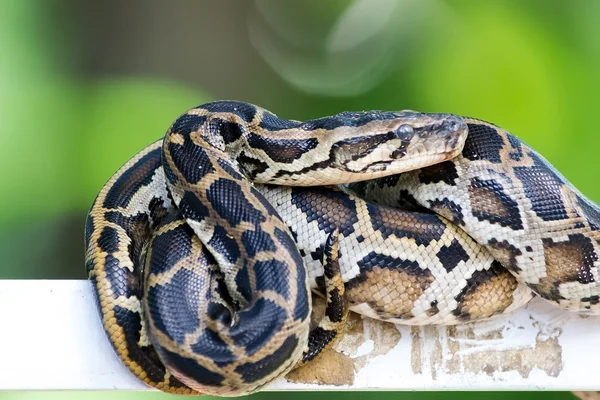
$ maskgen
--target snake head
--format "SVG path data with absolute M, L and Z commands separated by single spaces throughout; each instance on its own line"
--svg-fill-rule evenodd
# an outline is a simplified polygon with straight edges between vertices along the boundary
M 348 173 L 344 178 L 349 182 L 396 174 L 424 167 L 450 159 L 460 154 L 467 136 L 468 128 L 462 117 L 453 114 L 421 113 L 409 110 L 397 112 L 370 112 L 371 121 L 358 127 L 346 131 L 347 136 L 332 144 L 330 158 L 334 158 L 338 167 Z

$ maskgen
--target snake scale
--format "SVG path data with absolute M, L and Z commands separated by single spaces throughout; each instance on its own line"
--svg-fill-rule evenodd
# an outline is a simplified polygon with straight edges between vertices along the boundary
M 374 111 L 350 112 L 303 122 L 282 119 L 258 106 L 234 101 L 217 101 L 190 109 L 172 124 L 164 138 L 146 147 L 119 169 L 102 188 L 88 214 L 85 231 L 86 266 L 105 331 L 122 362 L 142 381 L 163 391 L 179 394 L 244 395 L 258 390 L 299 365 L 308 362 L 333 343 L 350 310 L 385 321 L 408 324 L 456 324 L 487 318 L 519 308 L 536 294 L 558 306 L 572 311 L 600 314 L 599 293 L 600 215 L 598 206 L 579 193 L 548 162 L 519 139 L 491 123 L 449 114 Z M 311 328 L 310 290 L 327 297 L 325 316 Z

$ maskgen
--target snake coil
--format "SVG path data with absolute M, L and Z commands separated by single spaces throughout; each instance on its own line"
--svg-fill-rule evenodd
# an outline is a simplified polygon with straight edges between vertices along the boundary
M 304 122 L 281 119 L 266 110 L 246 103 L 222 100 L 193 108 L 175 120 L 164 138 L 152 144 L 130 159 L 103 187 L 92 206 L 85 225 L 86 266 L 97 300 L 103 326 L 121 360 L 142 381 L 164 391 L 181 394 L 241 395 L 256 391 L 331 345 L 344 324 L 348 310 L 395 323 L 420 324 L 455 324 L 509 312 L 530 300 L 534 293 L 567 310 L 600 314 L 599 294 L 600 210 L 567 182 L 549 163 L 516 137 L 487 122 L 445 114 L 371 111 L 346 113 Z M 310 290 L 327 296 L 327 311 L 321 321 L 310 330 Z

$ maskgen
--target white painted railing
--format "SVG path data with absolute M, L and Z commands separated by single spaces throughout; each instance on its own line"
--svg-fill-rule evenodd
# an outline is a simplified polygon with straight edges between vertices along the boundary
M 485 322 L 454 327 L 417 327 L 395 326 L 354 315 L 343 338 L 334 351 L 329 352 L 312 366 L 296 371 L 272 386 L 268 390 L 359 390 L 374 389 L 397 390 L 507 390 L 600 390 L 598 363 L 600 359 L 600 317 L 583 317 L 555 309 L 538 298 L 516 313 Z M 0 390 L 85 389 L 147 390 L 119 361 L 102 330 L 88 281 L 32 280 L 0 280 Z

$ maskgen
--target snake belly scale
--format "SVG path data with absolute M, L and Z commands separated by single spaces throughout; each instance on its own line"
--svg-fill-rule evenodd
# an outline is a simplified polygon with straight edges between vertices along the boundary
M 107 182 L 92 205 L 86 224 L 86 266 L 97 297 L 102 323 L 123 363 L 143 381 L 161 390 L 183 394 L 239 395 L 257 390 L 293 368 L 308 353 L 310 313 L 308 274 L 292 231 L 254 184 L 297 186 L 335 185 L 391 175 L 445 161 L 460 154 L 466 135 L 466 125 L 460 117 L 447 114 L 427 114 L 410 111 L 346 113 L 301 123 L 282 119 L 261 108 L 245 103 L 224 101 L 206 104 L 188 111 L 174 122 L 164 139 L 139 152 Z M 330 233 L 323 260 L 334 272 L 338 263 L 338 231 Z M 327 317 L 332 324 L 344 319 L 331 312 Z M 335 305 L 336 293 L 330 293 L 331 304 Z

